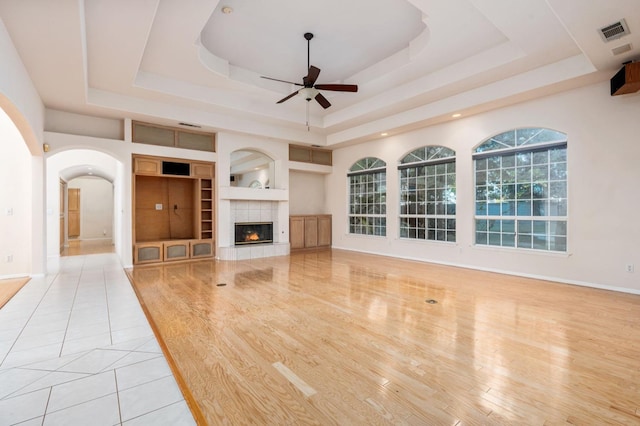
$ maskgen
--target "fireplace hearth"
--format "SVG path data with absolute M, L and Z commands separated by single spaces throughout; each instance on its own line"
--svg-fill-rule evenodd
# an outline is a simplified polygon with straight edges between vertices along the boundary
M 235 223 L 235 245 L 262 244 L 273 243 L 273 222 L 245 222 L 241 223 Z

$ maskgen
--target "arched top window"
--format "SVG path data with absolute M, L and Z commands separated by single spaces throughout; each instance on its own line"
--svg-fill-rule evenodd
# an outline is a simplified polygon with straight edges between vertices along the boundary
M 353 164 L 349 170 L 351 172 L 373 171 L 378 169 L 382 169 L 386 167 L 386 163 L 382 160 L 378 158 L 374 157 L 367 157 L 359 160 Z
M 399 163 L 403 164 L 422 163 L 440 160 L 446 158 L 455 157 L 455 151 L 442 146 L 424 146 L 413 151 L 406 155 Z
M 475 149 L 474 153 L 481 153 L 489 151 L 498 151 L 532 147 L 534 145 L 552 145 L 558 143 L 566 143 L 567 139 L 566 134 L 549 129 L 539 128 L 522 128 L 512 130 L 498 134 L 484 141 Z
M 402 158 L 398 166 L 400 189 L 400 238 L 406 238 L 423 240 L 456 242 L 456 166 L 455 151 L 444 146 L 424 146 L 414 150 Z
M 475 174 L 475 241 L 477 245 L 483 245 L 567 252 L 567 218 L 568 204 L 567 181 L 567 138 L 564 133 L 542 128 L 526 128 L 510 130 L 487 139 L 477 147 L 473 155 Z
M 349 233 L 356 234 L 382 236 L 386 236 L 386 162 L 374 157 L 366 157 L 355 162 L 351 167 L 348 174 L 349 184 Z

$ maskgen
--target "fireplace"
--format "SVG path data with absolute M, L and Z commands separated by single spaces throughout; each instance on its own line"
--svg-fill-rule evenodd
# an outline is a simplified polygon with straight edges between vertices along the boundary
M 269 243 L 273 243 L 273 222 L 245 222 L 243 223 L 235 223 L 235 245 L 260 244 Z

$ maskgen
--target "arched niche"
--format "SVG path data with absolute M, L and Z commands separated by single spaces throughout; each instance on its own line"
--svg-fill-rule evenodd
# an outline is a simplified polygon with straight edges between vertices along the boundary
M 242 149 L 230 153 L 230 159 L 231 167 L 230 186 L 257 189 L 269 189 L 275 187 L 275 164 L 273 159 L 260 151 L 247 149 Z

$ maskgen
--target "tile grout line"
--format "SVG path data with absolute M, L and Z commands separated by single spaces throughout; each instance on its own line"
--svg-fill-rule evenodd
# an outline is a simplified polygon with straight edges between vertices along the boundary
M 49 291 L 51 287 L 57 281 L 59 277 L 59 273 L 56 273 L 54 278 L 48 286 L 46 290 L 38 302 L 27 320 L 7 352 L 0 362 L 0 367 L 2 366 L 11 352 L 15 345 L 18 340 L 33 317 L 38 308 Z M 46 280 L 46 276 L 42 279 Z
M 50 402 L 53 388 L 53 386 L 49 388 L 49 393 L 46 404 L 45 405 L 45 409 L 43 415 L 42 422 L 41 426 L 44 426 L 44 424 L 48 409 L 48 406 Z
M 105 274 L 104 266 L 103 265 L 102 272 L 103 280 L 105 296 L 105 299 L 107 311 L 107 318 L 109 329 L 110 345 L 113 345 L 113 340 L 111 323 L 110 312 L 109 302 L 108 297 L 108 293 L 107 282 Z
M 120 422 L 121 425 L 122 423 L 122 414 L 120 398 L 120 392 L 117 378 L 116 369 L 113 369 L 114 378 L 116 387 L 116 396 L 118 404 L 118 414 Z
M 69 326 L 73 312 L 76 299 L 81 282 L 82 274 L 86 260 L 86 256 L 82 256 L 82 265 L 80 268 L 80 273 L 78 277 L 78 280 L 74 294 L 71 306 L 71 310 L 67 322 L 64 335 L 62 339 L 62 343 L 59 354 L 59 357 L 62 357 L 63 352 L 67 334 L 68 332 Z

